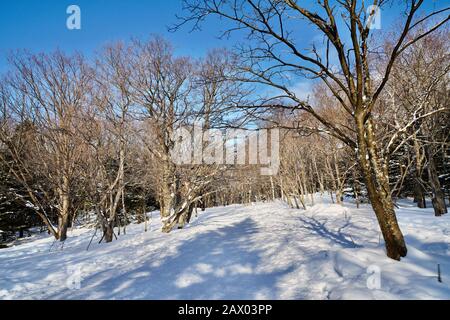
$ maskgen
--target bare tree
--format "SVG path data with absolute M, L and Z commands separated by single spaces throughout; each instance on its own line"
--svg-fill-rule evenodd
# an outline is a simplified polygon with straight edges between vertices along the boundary
M 425 207 L 425 194 L 427 190 L 431 190 L 433 200 L 432 201 L 436 216 L 439 216 L 447 212 L 444 196 L 436 166 L 436 160 L 444 145 L 448 144 L 449 134 L 445 128 L 445 115 L 450 113 L 448 106 L 448 90 L 447 85 L 450 68 L 448 42 L 449 38 L 448 27 L 416 43 L 403 52 L 394 65 L 391 81 L 388 83 L 385 94 L 388 107 L 394 109 L 384 115 L 385 121 L 390 127 L 387 132 L 396 131 L 400 128 L 407 128 L 402 133 L 402 143 L 395 146 L 396 151 L 401 150 L 402 146 L 406 147 L 410 146 L 415 165 L 410 167 L 414 168 L 415 194 L 419 207 Z M 426 114 L 430 115 L 409 126 L 410 120 L 422 116 Z M 427 170 L 428 182 L 423 179 L 425 167 Z M 409 36 L 412 38 L 422 31 L 418 30 Z M 388 46 L 394 45 L 388 42 Z M 444 112 L 436 112 L 440 110 Z
M 117 215 L 120 205 L 126 214 L 125 201 L 126 176 L 125 178 L 128 143 L 130 136 L 129 124 L 132 105 L 132 95 L 130 81 L 132 69 L 129 57 L 130 49 L 120 43 L 105 48 L 97 63 L 97 89 L 94 100 L 106 131 L 103 143 L 98 145 L 96 149 L 99 170 L 102 174 L 102 194 L 97 205 L 97 213 L 103 230 L 105 241 L 110 243 L 113 239 L 114 230 L 117 220 Z
M 148 127 L 148 135 L 143 137 L 148 152 L 152 153 L 157 160 L 159 189 L 158 194 L 162 219 L 165 231 L 170 231 L 171 218 L 177 205 L 180 178 L 176 171 L 176 165 L 171 156 L 175 145 L 174 134 L 176 128 L 182 125 L 184 120 L 189 116 L 190 98 L 192 87 L 193 65 L 189 58 L 181 57 L 175 57 L 171 46 L 167 41 L 157 37 L 148 42 L 141 42 L 135 41 L 130 55 L 132 62 L 133 73 L 129 81 L 133 91 L 133 101 L 143 108 L 145 121 Z
M 27 189 L 34 208 L 55 238 L 64 241 L 67 237 L 67 230 L 78 204 L 76 194 L 80 165 L 84 160 L 86 145 L 78 134 L 78 129 L 83 126 L 82 113 L 88 101 L 91 86 L 92 72 L 80 55 L 68 56 L 58 52 L 51 55 L 33 55 L 26 53 L 16 55 L 10 58 L 15 71 L 7 79 L 8 92 L 3 92 L 2 102 L 11 114 L 10 119 L 19 120 L 19 125 L 28 124 L 21 132 L 20 140 L 2 130 L 1 139 L 7 145 L 12 161 L 8 165 L 16 178 Z M 46 211 L 49 207 L 55 209 L 58 220 L 58 228 L 53 226 Z M 31 182 L 37 175 L 39 179 L 39 191 L 32 189 Z
M 194 28 L 200 28 L 200 23 L 212 14 L 235 24 L 227 33 L 237 30 L 247 31 L 249 41 L 243 46 L 240 53 L 246 63 L 242 80 L 259 83 L 278 89 L 280 93 L 276 98 L 278 102 L 280 98 L 291 101 L 293 108 L 305 110 L 322 123 L 328 133 L 339 139 L 357 152 L 358 161 L 362 170 L 371 203 L 377 217 L 385 242 L 387 254 L 390 258 L 398 260 L 407 255 L 407 248 L 396 218 L 393 202 L 391 196 L 388 173 L 389 153 L 384 151 L 377 138 L 375 121 L 373 111 L 390 77 L 394 63 L 400 54 L 413 44 L 430 34 L 449 20 L 447 16 L 409 41 L 407 35 L 430 18 L 445 14 L 450 8 L 419 14 L 424 1 L 420 0 L 405 1 L 406 13 L 403 25 L 392 50 L 387 53 L 389 62 L 381 74 L 375 75 L 373 63 L 369 57 L 371 48 L 370 37 L 372 33 L 370 20 L 376 13 L 375 8 L 369 12 L 365 2 L 354 0 L 332 2 L 325 0 L 315 4 L 305 5 L 293 0 L 280 1 L 276 0 L 257 1 L 251 0 L 227 1 L 211 0 L 187 0 L 184 5 L 187 15 L 177 27 L 189 22 L 194 22 Z M 290 88 L 288 74 L 292 76 L 304 76 L 319 79 L 326 85 L 340 104 L 341 108 L 353 118 L 356 133 L 353 137 L 345 134 L 337 124 L 322 117 L 314 106 L 300 97 Z M 310 50 L 302 50 L 304 46 L 293 31 L 293 23 L 300 20 L 307 21 L 324 35 L 324 48 L 320 50 L 313 44 Z M 389 2 L 376 0 L 372 3 L 381 7 Z M 344 41 L 344 35 L 349 34 L 350 41 Z M 274 100 L 266 100 L 265 104 L 271 104 Z M 394 134 L 392 140 L 399 139 L 398 135 Z M 337 57 L 337 61 L 333 61 L 330 57 Z

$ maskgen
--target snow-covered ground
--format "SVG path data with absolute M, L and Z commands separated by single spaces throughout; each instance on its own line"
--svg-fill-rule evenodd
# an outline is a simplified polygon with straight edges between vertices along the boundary
M 416 209 L 411 202 L 401 202 L 398 216 L 409 248 L 408 257 L 399 263 L 385 257 L 384 248 L 373 213 L 367 206 L 357 209 L 351 203 L 343 206 L 331 204 L 325 199 L 316 199 L 316 205 L 305 211 L 291 209 L 281 202 L 255 204 L 251 206 L 238 205 L 209 209 L 184 230 L 176 230 L 170 234 L 160 233 L 157 214 L 154 213 L 150 231 L 145 234 L 143 225 L 128 226 L 127 234 L 110 244 L 99 244 L 96 237 L 88 252 L 86 250 L 94 230 L 74 229 L 63 248 L 50 237 L 37 237 L 14 247 L 0 250 L 0 299 L 396 299 L 450 299 L 450 215 L 438 218 L 434 217 L 431 209 Z M 438 263 L 441 269 L 443 282 L 439 283 L 437 277 Z

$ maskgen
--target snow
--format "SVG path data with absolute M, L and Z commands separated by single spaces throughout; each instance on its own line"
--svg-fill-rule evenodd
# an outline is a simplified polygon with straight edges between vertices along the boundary
M 343 206 L 328 203 L 328 195 L 322 199 L 315 198 L 317 204 L 306 211 L 291 209 L 281 202 L 259 203 L 250 206 L 236 205 L 209 209 L 183 230 L 176 230 L 170 234 L 161 233 L 158 219 L 152 219 L 151 230 L 145 233 L 143 224 L 129 226 L 126 233 L 110 244 L 99 244 L 99 231 L 88 252 L 86 249 L 94 231 L 90 229 L 73 229 L 63 247 L 47 235 L 29 239 L 16 246 L 0 250 L 0 299 L 450 299 L 450 216 L 434 217 L 432 209 L 417 209 L 411 201 L 399 201 L 399 221 L 409 248 L 408 257 L 399 262 L 387 258 L 375 217 L 371 209 L 364 205 L 359 209 L 349 202 Z M 438 282 L 437 274 L 438 263 L 442 273 L 442 283 Z

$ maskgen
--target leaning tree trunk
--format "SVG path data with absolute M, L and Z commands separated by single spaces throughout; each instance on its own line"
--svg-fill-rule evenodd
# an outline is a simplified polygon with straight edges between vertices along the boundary
M 193 213 L 195 204 L 193 203 L 188 203 L 190 204 L 186 205 L 178 216 L 177 219 L 178 229 L 182 229 L 184 228 L 186 224 L 190 223 L 191 218 Z
M 430 187 L 431 185 L 433 196 L 432 201 L 433 209 L 434 207 L 435 216 L 440 216 L 448 212 L 447 211 L 444 192 L 442 190 L 435 162 L 431 148 L 427 146 L 427 151 L 428 165 L 427 165 Z
M 398 260 L 407 255 L 407 249 L 403 235 L 398 224 L 390 191 L 387 165 L 388 161 L 382 158 L 376 144 L 372 121 L 370 118 L 365 121 L 364 116 L 361 115 L 356 118 L 358 134 L 358 160 L 363 173 L 370 201 L 378 221 L 385 243 L 387 256 L 393 259 Z

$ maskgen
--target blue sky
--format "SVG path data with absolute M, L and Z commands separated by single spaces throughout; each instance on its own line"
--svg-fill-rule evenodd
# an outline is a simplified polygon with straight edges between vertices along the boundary
M 0 72 L 6 71 L 6 56 L 12 50 L 25 48 L 34 52 L 51 51 L 59 48 L 65 51 L 79 51 L 89 56 L 106 43 L 117 40 L 127 40 L 131 37 L 145 38 L 152 34 L 160 34 L 171 40 L 180 54 L 199 56 L 205 53 L 209 49 L 216 47 L 229 46 L 232 41 L 218 40 L 217 36 L 224 27 L 220 25 L 220 21 L 216 19 L 210 19 L 204 24 L 202 32 L 189 33 L 189 27 L 175 33 L 168 33 L 167 27 L 176 21 L 175 15 L 181 13 L 181 0 L 10 0 L 0 0 Z M 82 30 L 71 30 L 66 29 L 67 7 L 72 4 L 77 4 L 82 10 Z M 384 12 L 383 20 L 384 24 L 390 24 L 398 18 L 399 11 L 394 9 Z M 450 0 L 425 0 L 428 8 L 435 6 L 442 7 Z M 302 28 L 301 36 L 306 40 L 311 39 L 316 35 L 308 28 Z
M 172 41 L 180 54 L 187 54 L 196 56 L 204 54 L 210 48 L 226 46 L 227 42 L 216 39 L 221 29 L 219 24 L 211 22 L 205 25 L 205 32 L 189 33 L 188 27 L 177 33 L 168 33 L 167 26 L 176 22 L 175 14 L 181 14 L 181 1 L 175 0 L 32 0 L 0 0 L 0 72 L 5 70 L 6 56 L 11 50 L 28 48 L 34 52 L 51 51 L 58 48 L 67 51 L 77 50 L 89 55 L 106 43 L 117 40 L 128 40 L 132 37 L 145 38 L 152 34 L 160 34 Z M 76 4 L 81 8 L 82 20 L 82 30 L 67 30 L 66 21 L 69 15 L 65 11 L 70 4 Z

